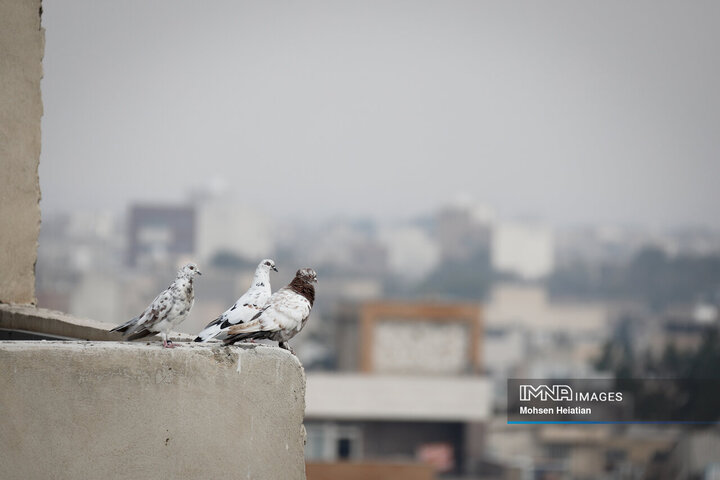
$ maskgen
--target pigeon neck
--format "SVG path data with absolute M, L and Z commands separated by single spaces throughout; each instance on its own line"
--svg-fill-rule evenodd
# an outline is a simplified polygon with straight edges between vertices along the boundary
M 289 288 L 296 293 L 306 298 L 309 302 L 312 308 L 314 301 L 315 293 L 314 286 L 298 277 L 295 277 L 290 284 Z
M 262 267 L 258 267 L 256 270 L 253 281 L 253 285 L 258 287 L 262 287 L 269 286 L 269 271 Z

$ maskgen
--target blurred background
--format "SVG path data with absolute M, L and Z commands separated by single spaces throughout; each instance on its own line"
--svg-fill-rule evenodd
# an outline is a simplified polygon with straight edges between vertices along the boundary
M 80 1 L 44 4 L 45 52 L 43 148 L 40 166 L 43 217 L 37 264 L 38 306 L 118 324 L 138 314 L 172 279 L 179 263 L 195 260 L 204 274 L 196 283 L 196 304 L 180 330 L 193 334 L 231 305 L 247 288 L 260 259 L 273 257 L 280 271 L 270 276 L 274 290 L 288 283 L 298 268 L 312 266 L 318 273 L 317 301 L 307 328 L 291 342 L 308 375 L 307 444 L 308 478 L 487 479 L 720 478 L 720 430 L 715 428 L 507 425 L 505 411 L 507 378 L 716 377 L 720 296 L 720 135 L 720 59 L 718 55 L 720 6 L 714 2 L 329 2 Z

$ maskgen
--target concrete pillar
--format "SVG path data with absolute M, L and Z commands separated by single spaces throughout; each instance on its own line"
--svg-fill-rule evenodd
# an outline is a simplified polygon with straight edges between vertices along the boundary
M 43 110 L 40 87 L 44 46 L 44 32 L 41 26 L 41 2 L 37 0 L 0 0 L 0 303 L 35 303 L 34 268 L 37 255 L 37 242 L 40 224 L 38 167 L 41 143 L 41 118 Z

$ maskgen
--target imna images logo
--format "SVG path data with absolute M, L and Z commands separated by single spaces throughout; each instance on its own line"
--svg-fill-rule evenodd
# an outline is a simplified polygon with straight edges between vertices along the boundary
M 541 401 L 573 401 L 573 391 L 571 387 L 567 385 L 551 385 L 553 386 L 542 385 L 536 386 L 524 384 L 519 385 L 520 393 L 520 401 L 531 401 L 534 399 L 538 399 Z

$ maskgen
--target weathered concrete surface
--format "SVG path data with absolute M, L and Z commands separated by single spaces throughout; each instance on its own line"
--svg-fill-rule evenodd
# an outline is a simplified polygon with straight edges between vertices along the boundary
M 78 318 L 61 312 L 39 308 L 27 305 L 13 305 L 1 304 L 0 309 L 0 328 L 26 331 L 87 340 L 122 340 L 121 334 L 108 331 L 116 325 L 113 325 L 89 319 Z
M 42 60 L 44 49 L 44 32 L 41 26 L 39 13 L 41 4 L 40 0 L 0 0 L 0 273 L 0 303 L 35 303 L 34 270 L 37 253 L 37 242 L 40 224 L 38 164 L 40 155 L 42 104 L 40 85 L 42 74 Z
M 117 332 L 109 332 L 116 325 L 95 320 L 75 317 L 61 312 L 34 307 L 29 305 L 16 305 L 0 304 L 0 328 L 30 332 L 78 339 L 104 341 L 109 340 L 122 340 L 122 334 Z M 192 341 L 194 336 L 173 331 L 169 337 L 174 341 Z M 146 342 L 161 341 L 159 336 L 152 336 L 142 340 Z
M 186 344 L 171 350 L 154 345 L 107 342 L 0 342 L 0 412 L 0 462 L 3 479 L 51 478 L 56 479 L 249 479 L 288 480 L 305 478 L 303 413 L 305 387 L 303 370 L 298 360 L 286 351 L 266 346 L 214 347 Z

